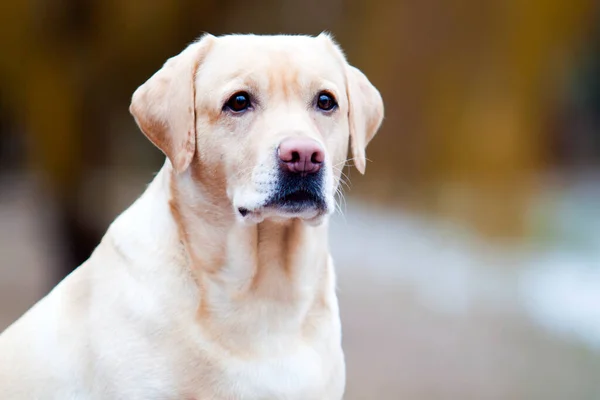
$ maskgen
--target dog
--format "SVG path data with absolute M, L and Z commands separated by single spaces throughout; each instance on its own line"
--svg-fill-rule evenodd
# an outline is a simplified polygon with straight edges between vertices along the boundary
M 0 335 L 0 399 L 107 399 L 138 400 L 279 399 L 316 400 L 342 399 L 345 385 L 345 368 L 333 262 L 328 250 L 328 220 L 335 208 L 335 198 L 350 148 L 354 164 L 362 174 L 366 167 L 365 148 L 382 124 L 384 108 L 380 93 L 358 69 L 349 65 L 341 49 L 328 34 L 312 36 L 204 35 L 170 60 L 133 93 L 130 111 L 142 132 L 165 154 L 165 163 L 143 194 L 113 222 L 92 256 Z

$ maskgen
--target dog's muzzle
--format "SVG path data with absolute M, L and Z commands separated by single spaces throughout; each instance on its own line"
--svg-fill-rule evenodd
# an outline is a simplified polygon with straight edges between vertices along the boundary
M 313 218 L 325 214 L 328 209 L 325 192 L 325 152 L 317 141 L 307 138 L 287 138 L 280 143 L 274 155 L 277 167 L 277 176 L 271 191 L 259 209 L 251 210 L 244 208 L 238 208 L 239 214 L 243 217 L 251 213 L 273 214 L 283 217 L 302 217 Z
M 327 207 L 324 194 L 323 175 L 322 168 L 316 172 L 307 174 L 301 174 L 280 169 L 278 176 L 278 180 L 275 191 L 265 204 L 265 207 L 270 208 L 277 209 L 285 213 L 294 214 L 303 213 L 307 211 L 315 211 L 319 214 L 325 212 Z
M 319 143 L 309 138 L 289 138 L 282 141 L 277 150 L 277 160 L 279 168 L 276 189 L 264 206 L 277 209 L 286 213 L 295 214 L 313 210 L 320 213 L 326 210 L 326 202 L 324 197 L 323 176 L 323 166 L 325 158 L 325 152 Z

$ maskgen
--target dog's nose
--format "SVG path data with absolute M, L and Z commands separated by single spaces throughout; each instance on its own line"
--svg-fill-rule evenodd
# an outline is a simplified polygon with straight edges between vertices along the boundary
M 306 138 L 288 138 L 281 142 L 278 149 L 278 153 L 280 164 L 283 169 L 293 173 L 298 173 L 303 175 L 316 173 L 321 169 L 325 156 L 324 151 L 319 143 L 314 140 Z

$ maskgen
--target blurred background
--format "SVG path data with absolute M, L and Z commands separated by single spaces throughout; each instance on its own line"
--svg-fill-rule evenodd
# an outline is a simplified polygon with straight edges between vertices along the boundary
M 141 135 L 128 111 L 130 96 L 165 61 L 202 33 L 334 33 L 352 64 L 362 69 L 381 91 L 386 105 L 386 121 L 367 151 L 370 160 L 365 178 L 350 168 L 351 183 L 342 210 L 332 223 L 332 248 L 337 264 L 348 371 L 347 399 L 600 399 L 600 7 L 590 0 L 424 0 L 420 1 L 288 0 L 253 2 L 234 0 L 31 0 L 6 2 L 1 6 L 0 55 L 0 331 L 13 321 L 91 253 L 111 221 L 138 196 L 162 164 L 163 156 Z

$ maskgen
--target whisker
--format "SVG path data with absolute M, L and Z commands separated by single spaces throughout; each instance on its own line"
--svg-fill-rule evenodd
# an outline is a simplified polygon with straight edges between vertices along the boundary
M 342 217 L 346 220 L 345 213 L 347 206 L 346 200 L 340 186 L 336 191 L 336 198 L 335 205 L 336 209 Z M 343 204 L 343 210 L 342 207 L 342 202 Z
M 349 190 L 351 189 L 350 184 L 350 179 L 348 175 L 343 172 L 343 170 L 335 167 L 333 167 L 334 171 L 339 172 L 340 174 L 339 182 L 346 186 Z

